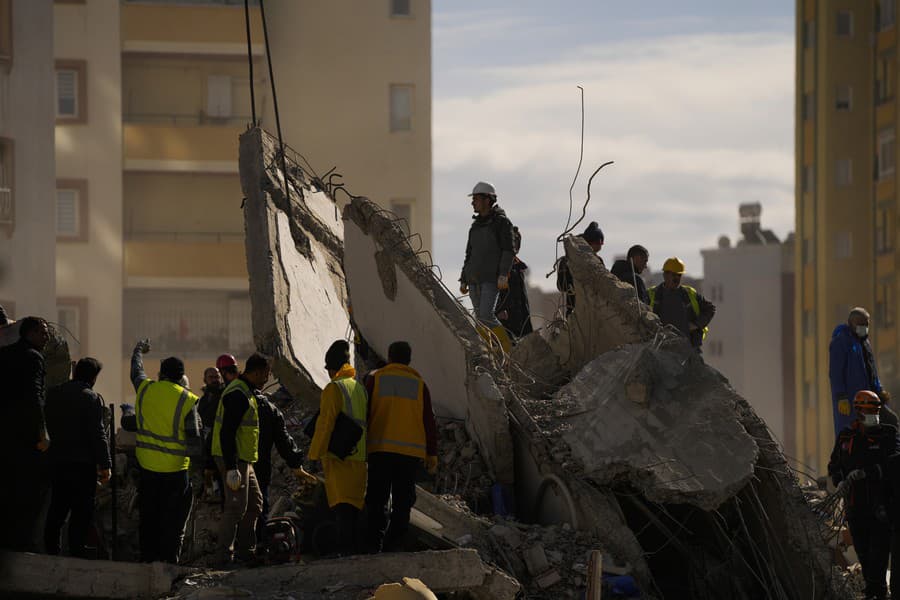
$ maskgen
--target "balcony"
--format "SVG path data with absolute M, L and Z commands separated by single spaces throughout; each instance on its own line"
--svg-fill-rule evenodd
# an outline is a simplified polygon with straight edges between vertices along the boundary
M 125 273 L 128 278 L 148 278 L 159 279 L 182 278 L 248 279 L 244 242 L 236 236 L 219 238 L 211 237 L 206 241 L 198 241 L 197 237 L 190 238 L 184 233 L 179 241 L 178 234 L 169 239 L 149 239 L 143 236 L 125 241 Z
M 143 170 L 197 172 L 237 172 L 239 137 L 246 125 L 181 125 L 158 123 L 131 123 L 123 125 L 125 170 Z

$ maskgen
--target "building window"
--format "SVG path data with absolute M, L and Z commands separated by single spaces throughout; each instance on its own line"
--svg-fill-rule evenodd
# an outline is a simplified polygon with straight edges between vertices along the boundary
M 878 142 L 878 155 L 877 159 L 878 173 L 878 180 L 883 179 L 894 174 L 896 162 L 895 153 L 895 132 L 893 128 L 889 128 L 879 133 Z
M 64 333 L 69 343 L 69 347 L 72 358 L 87 356 L 87 332 L 88 300 L 83 297 L 66 297 L 57 299 L 57 322 Z
M 57 239 L 61 241 L 87 241 L 87 180 L 67 179 L 65 180 L 57 180 L 56 201 L 56 231 Z
M 804 238 L 802 241 L 801 254 L 802 264 L 806 265 L 812 263 L 812 241 L 808 238 Z
M 836 35 L 843 37 L 851 37 L 853 34 L 853 16 L 852 11 L 846 10 L 837 10 L 836 27 Z
M 878 13 L 877 18 L 878 30 L 881 31 L 887 29 L 895 24 L 895 20 L 896 0 L 880 0 L 877 5 Z
M 886 208 L 882 208 L 876 212 L 875 247 L 877 254 L 884 254 L 892 251 L 891 229 L 890 211 Z
M 809 310 L 803 310 L 803 335 L 806 337 L 812 337 L 815 333 L 815 315 L 813 311 Z
M 876 67 L 876 104 L 882 104 L 892 99 L 893 95 L 893 87 L 895 58 L 892 51 L 881 56 L 878 60 Z
M 837 159 L 835 163 L 835 184 L 839 186 L 846 186 L 851 185 L 853 181 L 852 176 L 852 159 Z
M 839 111 L 847 111 L 851 110 L 852 100 L 852 88 L 847 85 L 836 86 L 835 99 L 835 108 Z
M 391 0 L 391 16 L 411 16 L 411 0 Z
M 835 258 L 840 259 L 847 259 L 852 257 L 852 233 L 843 231 L 835 233 Z
M 398 224 L 408 236 L 411 233 L 413 220 L 412 207 L 412 202 L 408 200 L 391 200 L 391 210 L 397 217 L 401 219 Z
M 814 167 L 811 165 L 804 165 L 802 169 L 802 181 L 801 179 L 802 192 L 806 193 L 810 193 L 814 191 Z
M 87 120 L 86 67 L 86 62 L 79 60 L 56 60 L 56 120 L 58 124 L 73 123 L 82 123 Z
M 0 0 L 0 64 L 8 66 L 12 62 L 13 52 L 12 29 L 12 0 Z
M 811 93 L 804 93 L 802 100 L 802 120 L 812 120 L 815 116 L 815 96 Z
M 409 85 L 390 85 L 390 125 L 391 131 L 407 131 L 412 129 L 413 86 Z
M 14 144 L 12 140 L 5 138 L 0 138 L 0 229 L 4 230 L 7 235 L 11 235 L 15 224 L 14 166 Z
M 806 49 L 812 49 L 815 45 L 815 20 L 808 20 L 803 22 L 803 47 Z
M 232 116 L 232 80 L 231 76 L 225 75 L 210 75 L 207 79 L 207 116 L 225 118 Z
M 877 285 L 877 294 L 875 306 L 875 325 L 879 327 L 888 328 L 894 326 L 894 319 L 891 292 L 892 284 L 888 282 L 884 282 Z

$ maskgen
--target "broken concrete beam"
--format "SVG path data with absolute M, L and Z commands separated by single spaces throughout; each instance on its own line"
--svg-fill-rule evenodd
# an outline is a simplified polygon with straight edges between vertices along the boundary
M 335 204 L 310 174 L 291 162 L 286 185 L 275 140 L 259 129 L 252 129 L 242 135 L 240 141 L 240 177 L 244 196 L 245 240 L 251 300 L 254 341 L 258 349 L 273 357 L 273 373 L 295 397 L 317 404 L 320 390 L 329 382 L 327 372 L 321 367 L 324 353 L 334 340 L 345 338 L 349 329 L 346 286 L 341 265 L 343 228 Z
M 406 340 L 412 345 L 412 366 L 419 371 L 428 385 L 437 411 L 465 420 L 467 430 L 476 441 L 495 479 L 502 483 L 513 483 L 513 453 L 503 394 L 496 384 L 497 368 L 490 353 L 476 330 L 474 321 L 413 249 L 393 215 L 365 198 L 355 198 L 344 208 L 345 234 L 344 265 L 354 324 L 371 347 L 386 357 L 388 345 L 397 340 Z
M 419 579 L 436 594 L 463 591 L 478 599 L 513 600 L 521 589 L 520 583 L 482 562 L 476 550 L 458 549 L 454 550 L 352 556 L 344 558 L 315 561 L 307 564 L 288 564 L 220 574 L 211 589 L 221 588 L 239 590 L 253 590 L 254 597 L 282 597 L 286 594 L 314 594 L 330 588 L 335 592 L 327 597 L 358 597 L 361 590 L 377 588 L 381 584 L 399 581 L 406 577 Z M 193 591 L 189 585 L 181 585 L 178 598 L 191 598 Z M 347 593 L 340 596 L 336 592 Z
M 141 563 L 117 562 L 25 553 L 6 552 L 0 554 L 0 593 L 6 597 L 15 596 L 73 598 L 94 598 L 117 599 L 153 598 L 169 594 L 175 581 L 196 570 L 163 563 Z

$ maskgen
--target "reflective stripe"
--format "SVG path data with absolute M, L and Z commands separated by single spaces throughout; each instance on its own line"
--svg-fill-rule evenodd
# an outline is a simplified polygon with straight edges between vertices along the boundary
M 376 444 L 390 444 L 400 446 L 408 447 L 425 449 L 427 447 L 423 444 L 418 444 L 410 442 L 406 442 L 397 440 L 385 439 L 369 439 L 368 442 L 373 445 Z
M 158 440 L 162 442 L 170 443 L 174 443 L 178 444 L 185 445 L 184 441 L 177 437 L 162 436 L 145 429 L 139 429 L 135 432 L 139 435 L 147 436 Z
M 187 389 L 183 389 L 175 408 L 172 429 L 173 435 L 178 436 L 180 425 L 183 420 L 182 412 L 189 393 Z
M 380 386 L 379 391 L 379 395 L 384 396 L 400 397 L 416 401 L 419 397 L 419 381 L 408 376 L 393 375 L 385 374 L 380 376 L 379 380 Z
M 168 448 L 152 444 L 138 440 L 136 443 L 136 447 L 142 448 L 166 454 L 169 454 L 184 457 L 188 456 L 187 450 L 181 450 Z
M 366 425 L 366 421 L 354 417 L 353 405 L 350 392 L 344 384 L 339 380 L 334 380 L 343 394 L 345 401 L 345 414 L 365 429 Z

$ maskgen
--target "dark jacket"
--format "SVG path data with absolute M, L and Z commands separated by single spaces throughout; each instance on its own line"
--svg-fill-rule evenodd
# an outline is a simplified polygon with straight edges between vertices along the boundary
M 640 300 L 649 306 L 650 303 L 650 297 L 643 278 L 638 274 L 634 272 L 632 264 L 629 260 L 621 259 L 615 262 L 610 272 L 620 280 L 632 286 L 636 283 L 637 295 Z
M 509 289 L 500 291 L 495 312 L 499 314 L 506 310 L 507 318 L 499 320 L 512 337 L 522 337 L 534 331 L 530 317 L 530 308 L 527 293 L 527 286 L 525 276 L 525 272 L 529 267 L 515 256 L 509 276 Z
M 41 439 L 41 435 L 45 428 L 42 407 L 44 396 L 45 365 L 43 355 L 22 338 L 13 344 L 0 348 L 0 376 L 4 382 L 2 408 L 0 408 L 0 418 L 5 425 L 6 430 L 0 443 L 11 451 L 34 450 Z
M 828 466 L 828 472 L 835 486 L 844 480 L 852 470 L 861 469 L 867 474 L 864 478 L 851 484 L 850 494 L 847 500 L 848 517 L 859 511 L 870 511 L 880 506 L 890 510 L 892 504 L 894 479 L 893 474 L 900 450 L 900 442 L 897 429 L 890 425 L 881 425 L 863 430 L 855 420 L 852 425 L 842 430 L 836 440 Z
M 850 426 L 854 419 L 852 409 L 850 415 L 840 415 L 836 407 L 839 400 L 846 399 L 852 404 L 853 399 L 858 391 L 869 390 L 879 394 L 883 391 L 878 375 L 872 348 L 868 339 L 861 340 L 851 330 L 848 324 L 840 324 L 833 331 L 829 349 L 829 374 L 834 412 L 835 429 L 839 431 Z
M 557 279 L 556 284 L 557 290 L 565 294 L 566 304 L 566 317 L 572 312 L 575 306 L 575 293 L 573 277 L 568 267 L 567 256 L 562 256 L 557 263 Z M 602 257 L 598 256 L 597 257 L 601 264 L 606 267 Z
M 513 226 L 503 210 L 495 204 L 487 216 L 474 215 L 468 235 L 464 264 L 459 281 L 466 284 L 474 284 L 496 282 L 499 275 L 508 275 L 514 258 L 514 243 Z
M 302 466 L 304 455 L 287 429 L 284 415 L 265 395 L 257 391 L 255 395 L 257 400 L 259 417 L 259 428 L 258 461 L 253 465 L 256 476 L 261 486 L 268 486 L 271 480 L 272 458 L 273 445 L 289 467 L 293 470 Z
M 693 347 L 697 348 L 701 347 L 703 339 L 703 328 L 708 326 L 715 314 L 716 306 L 704 298 L 700 293 L 696 292 L 699 314 L 694 311 L 687 288 L 683 285 L 673 290 L 666 289 L 662 284 L 658 284 L 653 291 L 653 311 L 657 314 L 664 325 L 672 325 L 686 337 L 688 337 Z M 696 325 L 696 330 L 690 331 L 690 324 Z
M 73 463 L 94 465 L 101 469 L 111 468 L 111 463 L 107 430 L 104 418 L 104 407 L 101 398 L 85 381 L 72 380 L 49 390 L 44 410 L 47 427 L 51 442 L 48 453 L 53 464 Z
M 223 388 L 213 391 L 204 386 L 203 393 L 198 402 L 198 414 L 200 418 L 202 430 L 206 437 L 212 430 Z

